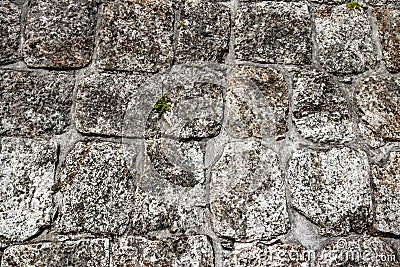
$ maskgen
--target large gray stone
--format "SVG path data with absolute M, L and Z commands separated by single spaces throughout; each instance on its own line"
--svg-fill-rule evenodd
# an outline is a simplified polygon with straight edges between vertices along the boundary
M 399 266 L 400 263 L 394 250 L 383 239 L 376 237 L 369 237 L 366 236 L 362 237 L 353 237 L 336 239 L 325 244 L 318 252 L 316 256 L 316 267 L 339 266 L 354 266 L 383 267 L 381 266 L 390 267 L 394 267 Z
M 294 123 L 302 136 L 307 139 L 317 142 L 325 143 L 326 142 L 336 142 L 341 143 L 352 140 L 354 138 L 352 118 L 349 109 L 343 90 L 335 80 L 331 76 L 315 71 L 309 72 L 295 73 L 293 83 L 293 107 Z
M 112 245 L 111 267 L 122 266 L 136 266 L 140 267 L 149 266 L 172 266 L 176 267 L 180 266 L 184 267 L 195 266 L 210 267 L 214 265 L 213 249 L 207 237 L 202 235 L 195 236 L 189 236 L 173 237 L 151 240 L 141 237 L 130 236 L 118 239 Z
M 367 155 L 362 151 L 345 148 L 333 148 L 321 151 L 304 148 L 297 149 L 293 154 L 289 163 L 287 179 L 290 186 L 292 203 L 292 206 L 303 214 L 309 219 L 318 225 L 320 234 L 325 235 L 344 235 L 348 234 L 352 231 L 357 232 L 363 232 L 372 222 L 372 195 L 370 185 L 369 167 Z
M 91 60 L 93 51 L 97 8 L 96 7 L 96 0 L 30 0 L 26 21 L 25 32 L 25 39 L 23 45 L 23 52 L 24 60 L 28 66 L 32 67 L 51 68 L 65 69 L 66 68 L 79 68 L 88 65 Z
M 241 3 L 238 10 L 234 25 L 235 45 L 235 51 L 237 60 L 270 63 L 303 64 L 310 64 L 311 58 L 311 18 L 307 4 L 303 2 L 293 2 L 289 3 L 270 1 L 255 3 Z
M 12 246 L 6 249 L 1 264 L 2 267 L 44 267 L 76 266 L 99 267 L 109 267 L 109 241 L 106 239 L 84 239 L 76 241 L 54 242 L 46 242 L 33 244 Z
M 347 74 L 360 73 L 374 68 L 377 63 L 377 57 L 374 44 L 372 40 L 372 29 L 369 20 L 366 7 L 355 11 L 350 10 L 344 5 L 338 6 L 319 6 L 315 11 L 316 38 L 317 42 L 319 59 L 323 67 L 326 71 L 337 74 Z
M 204 61 L 223 62 L 228 52 L 229 39 L 230 35 L 230 12 L 228 7 L 211 1 L 195 0 L 186 0 L 184 2 L 180 17 L 180 21 L 177 23 L 178 37 L 175 55 L 177 62 L 181 63 L 195 61 Z
M 9 63 L 15 61 L 19 58 L 20 54 L 19 48 L 20 40 L 21 29 L 20 24 L 20 20 L 21 10 L 19 6 L 8 0 L 1 0 L 0 3 L 0 64 Z
M 234 68 L 229 77 L 229 82 L 226 97 L 226 107 L 225 111 L 227 118 L 227 124 L 226 129 L 229 134 L 236 138 L 258 137 L 262 138 L 269 137 L 284 138 L 287 130 L 288 115 L 289 109 L 289 91 L 282 74 L 275 70 L 270 68 L 261 68 L 246 66 L 242 66 Z
M 289 221 L 286 207 L 285 190 L 284 184 L 279 165 L 279 160 L 276 153 L 261 143 L 256 141 L 245 141 L 243 142 L 234 142 L 226 144 L 220 157 L 210 170 L 210 192 L 209 201 L 211 213 L 211 223 L 215 233 L 219 236 L 228 237 L 240 241 L 246 242 L 261 239 L 270 239 L 285 233 L 289 227 Z
M 400 9 L 388 8 L 379 8 L 374 10 L 374 13 L 377 19 L 378 23 L 378 29 L 380 37 L 386 64 L 387 67 L 390 72 L 399 72 L 400 70 L 400 20 Z
M 126 148 L 122 144 L 107 142 L 91 142 L 87 143 L 79 142 L 75 146 L 69 153 L 65 161 L 62 165 L 55 190 L 61 192 L 61 206 L 59 210 L 60 215 L 56 225 L 57 231 L 65 233 L 74 232 L 82 233 L 83 232 L 95 233 L 122 234 L 128 227 L 129 218 L 132 214 L 134 207 L 136 184 L 136 169 L 130 166 L 139 153 L 133 149 L 129 159 L 125 154 Z
M 311 260 L 311 254 L 307 254 L 304 247 L 300 245 L 289 243 L 280 243 L 269 245 L 260 242 L 256 243 L 244 244 L 240 245 L 231 252 L 230 256 L 226 261 L 224 266 L 229 267 L 245 267 L 249 266 L 260 267 L 264 266 L 295 267 L 309 267 Z
M 200 143 L 195 141 L 183 142 L 176 141 L 169 139 L 161 138 L 163 139 L 151 139 L 146 141 L 146 148 L 147 154 L 153 167 L 160 177 L 173 184 L 185 187 L 193 187 L 197 184 L 202 184 L 205 182 L 204 171 L 204 154 Z
M 400 236 L 400 152 L 391 152 L 387 161 L 383 166 L 376 165 L 372 165 L 371 170 L 372 176 L 374 180 L 374 190 L 376 210 L 375 213 L 375 226 L 379 231 L 392 233 Z
M 162 231 L 181 234 L 199 233 L 205 222 L 205 190 L 201 187 L 191 190 L 176 188 L 169 186 L 156 179 L 148 179 L 146 183 L 152 183 L 139 189 L 135 197 L 135 208 L 134 215 L 131 222 L 129 233 L 137 235 L 150 235 Z
M 361 133 L 364 138 L 371 146 L 376 147 L 382 146 L 387 142 L 400 140 L 400 78 L 396 77 L 376 76 L 371 76 L 359 81 L 355 91 L 355 97 L 359 120 L 359 126 Z
M 128 105 L 124 121 L 124 135 L 129 136 L 153 138 L 165 137 L 180 140 L 196 140 L 213 137 L 219 134 L 221 128 L 223 116 L 223 101 L 222 92 L 225 85 L 226 66 L 217 64 L 211 65 L 207 63 L 203 65 L 175 65 L 169 70 L 152 76 L 147 79 L 143 87 L 131 96 L 131 100 Z M 169 99 L 168 103 L 169 109 L 162 112 L 155 109 L 156 103 L 163 99 Z
M 145 76 L 137 74 L 107 73 L 93 73 L 81 78 L 77 86 L 76 105 L 76 126 L 79 132 L 90 134 L 96 134 L 121 136 L 123 130 L 125 113 L 130 102 L 135 105 L 139 105 L 144 102 L 145 95 L 141 92 Z M 135 108 L 135 113 L 140 113 L 139 109 Z M 151 99 L 151 103 L 155 102 L 155 99 Z M 129 135 L 128 130 L 125 134 Z
M 72 104 L 72 97 L 74 84 L 72 75 L 61 73 L 50 72 L 40 73 L 20 71 L 4 70 L 0 70 L 0 135 L 27 136 L 36 136 L 44 134 L 48 135 L 55 134 L 60 134 L 66 131 L 66 127 L 70 124 L 70 115 Z
M 173 54 L 173 30 L 174 15 L 173 2 L 168 0 L 132 1 L 127 1 L 120 0 L 116 1 L 105 1 L 103 11 L 99 32 L 98 57 L 98 64 L 101 68 L 109 70 L 118 70 L 141 71 L 155 72 L 167 68 L 172 64 Z
M 2 138 L 0 144 L 0 240 L 4 238 L 10 241 L 23 241 L 33 236 L 43 228 L 49 225 L 54 212 L 52 201 L 52 191 L 51 189 L 54 184 L 54 172 L 57 159 L 57 146 L 54 142 L 29 139 L 7 138 Z

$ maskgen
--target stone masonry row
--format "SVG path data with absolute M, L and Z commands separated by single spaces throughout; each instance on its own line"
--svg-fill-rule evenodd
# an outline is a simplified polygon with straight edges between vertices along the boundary
M 343 251 L 370 255 L 353 262 L 359 266 L 400 266 L 400 7 L 394 0 L 373 0 L 362 2 L 360 8 L 351 11 L 343 1 L 288 2 L 268 1 L 234 1 L 230 2 L 141 0 L 135 1 L 68 0 L 50 1 L 0 1 L 0 266 L 322 266 L 349 266 L 338 258 Z M 170 97 L 169 110 L 161 115 L 153 106 L 163 96 Z
M 236 60 L 272 64 L 311 65 L 313 50 L 323 68 L 328 72 L 336 74 L 354 74 L 378 68 L 382 56 L 389 72 L 400 72 L 399 41 L 400 12 L 395 0 L 371 0 L 352 11 L 344 4 L 331 6 L 326 4 L 337 1 L 317 1 L 311 4 L 306 2 L 280 2 L 274 1 L 240 2 L 233 6 L 228 3 L 221 3 L 210 1 L 190 0 L 174 2 L 166 0 L 132 1 L 123 0 L 113 1 L 87 0 L 67 1 L 30 0 L 22 6 L 7 0 L 1 0 L 0 5 L 0 18 L 1 26 L 0 63 L 12 63 L 22 58 L 29 68 L 73 69 L 85 67 L 93 60 L 97 67 L 104 70 L 111 70 L 145 72 L 155 72 L 167 69 L 172 65 L 194 61 L 202 61 L 224 63 L 229 51 L 231 33 L 235 39 L 233 44 Z M 379 34 L 380 44 L 379 50 L 373 36 Z M 313 37 L 317 46 L 313 48 Z

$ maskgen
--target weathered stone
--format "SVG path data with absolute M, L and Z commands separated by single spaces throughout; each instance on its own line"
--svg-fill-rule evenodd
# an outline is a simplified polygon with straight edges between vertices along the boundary
M 369 168 L 368 159 L 365 152 L 351 149 L 346 148 L 334 148 L 324 151 L 313 150 L 305 148 L 297 149 L 294 153 L 289 163 L 287 180 L 290 186 L 293 207 L 319 226 L 319 232 L 323 235 L 345 235 L 353 231 L 358 232 L 362 232 L 371 224 L 372 200 L 369 177 Z
M 231 73 L 227 90 L 226 105 L 227 126 L 226 128 L 228 133 L 235 138 L 260 137 L 271 137 L 283 138 L 287 130 L 287 126 L 289 107 L 288 90 L 283 75 L 273 69 L 241 66 L 235 68 Z
M 382 266 L 389 267 L 395 267 L 400 265 L 394 250 L 384 241 L 382 239 L 375 237 L 352 237 L 350 238 L 342 238 L 326 244 L 318 253 L 316 259 L 316 267 L 337 266 L 365 266 L 378 267 Z
M 244 142 L 234 142 L 226 144 L 221 156 L 215 164 L 211 167 L 210 174 L 210 208 L 212 216 L 211 223 L 215 233 L 219 236 L 229 237 L 239 241 L 250 241 L 260 239 L 270 239 L 286 232 L 289 226 L 289 222 L 286 207 L 285 192 L 283 180 L 279 166 L 279 160 L 276 153 L 259 142 L 253 141 L 248 141 Z
M 346 5 L 338 6 L 321 6 L 315 10 L 316 37 L 318 49 L 319 59 L 323 67 L 329 72 L 337 74 L 349 74 L 360 73 L 374 68 L 377 63 L 377 56 L 375 50 L 375 46 L 372 40 L 372 29 L 369 20 L 366 7 L 355 11 L 346 8 Z
M 111 267 L 120 266 L 200 266 L 209 267 L 214 266 L 214 260 L 212 247 L 206 236 L 198 235 L 196 236 L 190 236 L 172 237 L 155 240 L 149 240 L 145 238 L 130 236 L 118 239 L 112 246 Z
M 102 69 L 115 70 L 144 71 L 155 72 L 168 67 L 172 64 L 173 54 L 173 31 L 174 13 L 172 1 L 166 0 L 134 1 L 118 1 L 105 1 L 99 33 L 98 58 L 98 64 Z
M 121 234 L 127 229 L 130 215 L 132 215 L 136 185 L 135 169 L 130 167 L 131 162 L 128 161 L 124 154 L 125 148 L 120 144 L 108 142 L 92 142 L 88 143 L 78 142 L 69 154 L 62 166 L 58 184 L 54 189 L 60 191 L 62 196 L 62 204 L 60 208 L 60 218 L 56 226 L 62 233 L 75 232 L 106 233 L 117 234 Z M 136 159 L 138 152 L 133 150 L 131 157 Z
M 57 160 L 57 145 L 52 142 L 28 139 L 4 138 L 0 141 L 1 152 L 0 155 L 0 239 L 4 238 L 13 241 L 23 241 L 33 236 L 37 233 L 44 227 L 49 225 L 54 211 L 52 205 L 52 193 L 51 189 L 54 184 L 54 174 L 55 164 Z
M 203 161 L 204 155 L 200 143 L 195 141 L 185 142 L 181 142 L 163 138 L 161 139 L 151 139 L 146 141 L 146 151 L 153 167 L 159 175 L 162 178 L 173 184 L 185 187 L 192 187 L 199 183 L 201 184 L 205 182 L 204 171 L 204 165 Z
M 243 267 L 252 266 L 256 267 L 261 266 L 306 267 L 310 266 L 311 257 L 302 246 L 288 243 L 280 243 L 272 245 L 267 245 L 263 243 L 253 243 L 251 244 L 244 244 L 239 247 L 234 249 L 224 266 L 229 267 Z
M 124 124 L 124 135 L 129 136 L 153 138 L 166 137 L 181 140 L 186 140 L 208 138 L 218 135 L 220 131 L 223 117 L 223 103 L 222 90 L 225 85 L 226 70 L 223 65 L 215 66 L 210 66 L 207 64 L 204 66 L 184 65 L 173 66 L 170 70 L 160 74 L 154 75 L 146 80 L 145 85 L 132 96 L 126 112 Z M 164 98 L 169 99 L 168 103 L 169 109 L 162 112 L 155 110 L 156 103 Z
M 374 10 L 374 12 L 378 22 L 378 29 L 381 40 L 384 55 L 387 68 L 391 72 L 399 72 L 400 70 L 400 9 L 379 8 Z
M 371 76 L 360 81 L 355 90 L 355 96 L 358 112 L 360 130 L 363 136 L 371 146 L 375 147 L 382 146 L 385 142 L 396 141 L 400 141 L 400 78 L 379 76 Z
M 143 101 L 143 97 L 138 97 L 144 94 L 138 92 L 146 78 L 138 74 L 129 75 L 125 74 L 105 73 L 94 73 L 84 77 L 79 81 L 76 99 L 76 126 L 78 130 L 83 133 L 121 136 L 122 134 L 125 113 L 128 107 L 129 101 L 134 101 L 136 105 L 139 101 Z M 134 112 L 140 112 L 139 109 Z
M 43 134 L 59 134 L 65 131 L 70 122 L 70 114 L 72 103 L 72 95 L 74 83 L 72 75 L 50 72 L 42 74 L 33 72 L 25 72 L 6 70 L 0 70 L 0 118 L 1 122 L 0 127 L 0 135 L 29 136 L 37 136 Z
M 178 36 L 177 46 L 175 54 L 175 58 L 179 62 L 204 61 L 223 62 L 228 52 L 228 48 L 230 32 L 230 13 L 229 8 L 223 5 L 209 1 L 193 0 L 185 0 L 181 13 L 180 20 L 177 24 Z
M 301 135 L 305 138 L 317 142 L 337 142 L 342 143 L 350 140 L 354 137 L 352 120 L 347 102 L 345 96 L 338 83 L 330 76 L 319 72 L 314 71 L 310 72 L 295 73 L 293 84 L 293 108 L 294 122 Z
M 79 68 L 88 65 L 91 59 L 93 51 L 97 8 L 96 7 L 96 0 L 32 0 L 30 3 L 26 21 L 25 34 L 25 40 L 23 46 L 23 50 L 24 60 L 28 66 L 32 67 L 69 68 Z
M 171 233 L 178 233 L 183 234 L 192 233 L 194 234 L 200 232 L 200 229 L 205 222 L 204 211 L 205 213 L 205 190 L 201 188 L 197 188 L 192 192 L 187 190 L 178 189 L 164 184 L 156 179 L 147 179 L 154 183 L 149 186 L 139 189 L 135 198 L 135 210 L 131 225 L 130 233 L 137 235 L 147 235 L 155 232 L 167 230 Z
M 109 267 L 109 241 L 106 239 L 82 239 L 84 240 L 59 242 L 47 242 L 25 245 L 12 246 L 6 249 L 1 265 L 3 267 L 39 267 L 44 266 L 48 267 L 71 266 L 104 267 Z
M 375 216 L 375 227 L 380 231 L 392 233 L 400 236 L 400 162 L 400 152 L 391 152 L 387 162 L 381 167 L 377 165 L 372 165 L 371 170 L 372 176 L 374 180 L 374 191 L 376 207 Z
M 19 6 L 8 0 L 1 0 L 0 3 L 0 64 L 9 63 L 15 61 L 19 58 L 20 54 L 19 48 L 20 40 L 20 31 L 21 33 L 20 20 L 21 10 Z
M 236 58 L 239 60 L 269 63 L 302 64 L 310 64 L 311 58 L 311 18 L 307 4 L 303 3 L 289 3 L 270 1 L 246 4 L 240 4 L 234 26 Z

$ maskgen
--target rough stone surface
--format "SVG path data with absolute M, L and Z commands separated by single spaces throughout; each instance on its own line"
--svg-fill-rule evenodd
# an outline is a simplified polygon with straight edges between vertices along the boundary
M 303 3 L 291 3 L 268 1 L 258 3 L 240 4 L 234 26 L 235 42 L 235 53 L 238 60 L 268 63 L 303 64 L 310 64 L 311 58 L 311 18 L 307 4 Z
M 394 250 L 382 239 L 375 237 L 352 237 L 348 238 L 342 238 L 326 244 L 324 246 L 318 253 L 316 259 L 316 267 L 335 266 L 365 266 L 378 267 L 382 266 L 389 267 L 394 267 L 399 266 L 400 262 L 398 260 Z
M 380 76 L 371 76 L 360 81 L 355 90 L 355 98 L 357 106 L 357 110 L 359 119 L 359 128 L 364 138 L 371 146 L 376 147 L 381 146 L 386 142 L 400 140 L 400 78 Z
M 400 56 L 399 52 L 400 48 L 400 9 L 379 8 L 374 11 L 376 17 L 378 22 L 378 28 L 383 50 L 383 52 L 388 70 L 391 72 L 400 72 Z
M 49 68 L 78 68 L 83 67 L 89 64 L 93 52 L 96 17 L 96 0 L 31 0 L 26 20 L 25 35 L 25 40 L 23 46 L 23 52 L 24 60 L 28 66 L 32 67 Z
M 299 245 L 288 243 L 280 243 L 272 245 L 268 245 L 261 243 L 253 243 L 251 244 L 245 244 L 240 247 L 234 249 L 230 256 L 226 261 L 224 266 L 229 267 L 265 266 L 274 266 L 297 267 L 310 267 L 310 260 L 307 256 L 303 247 Z
M 173 33 L 174 11 L 172 1 L 166 0 L 134 1 L 106 1 L 104 7 L 99 33 L 98 56 L 98 65 L 104 69 L 155 72 L 170 66 L 173 58 Z
M 136 100 L 135 104 L 140 101 L 144 101 L 142 97 L 138 97 L 143 93 L 137 91 L 141 90 L 145 77 L 138 74 L 129 75 L 125 74 L 105 73 L 93 73 L 84 77 L 79 81 L 76 99 L 76 126 L 79 132 L 90 134 L 96 134 L 121 136 L 124 124 L 124 117 L 130 101 Z
M 28 139 L 8 138 L 1 138 L 0 143 L 0 238 L 12 241 L 23 241 L 36 234 L 42 228 L 49 225 L 54 211 L 52 205 L 52 193 L 51 189 L 54 184 L 54 175 L 57 149 L 57 145 L 52 142 Z
M 137 235 L 151 235 L 160 231 L 168 230 L 171 233 L 183 234 L 198 233 L 205 222 L 204 214 L 205 210 L 205 193 L 204 189 L 198 188 L 192 192 L 185 190 L 179 189 L 166 185 L 161 186 L 163 183 L 156 179 L 148 179 L 147 184 L 139 189 L 135 197 L 135 208 L 129 233 Z M 153 185 L 148 183 L 153 181 Z
M 326 151 L 319 151 L 306 148 L 297 149 L 293 154 L 289 163 L 287 180 L 290 186 L 293 207 L 297 209 L 308 218 L 319 226 L 319 232 L 323 235 L 347 235 L 350 231 L 361 232 L 371 225 L 372 200 L 369 177 L 369 166 L 368 159 L 365 152 L 351 149 L 346 148 L 332 148 Z
M 90 143 L 78 142 L 69 154 L 62 166 L 61 170 L 55 190 L 60 191 L 62 198 L 62 205 L 60 209 L 60 219 L 56 226 L 60 232 L 67 233 L 71 232 L 76 233 L 83 232 L 121 234 L 127 229 L 130 215 L 132 215 L 136 185 L 136 179 L 135 170 L 130 167 L 130 163 L 124 155 L 124 147 L 120 144 L 108 142 L 88 142 Z M 131 157 L 136 158 L 138 153 L 137 151 L 133 151 Z
M 74 83 L 72 75 L 52 72 L 41 73 L 6 70 L 0 70 L 0 135 L 29 136 L 36 136 L 44 134 L 59 134 L 65 131 L 70 122 L 70 115 L 72 103 L 72 95 Z
M 216 163 L 211 167 L 210 174 L 210 209 L 212 214 L 211 223 L 213 228 L 217 235 L 231 238 L 240 241 L 249 241 L 261 239 L 269 239 L 285 233 L 288 229 L 289 225 L 283 180 L 279 166 L 279 161 L 276 153 L 259 142 L 253 141 L 247 141 L 243 142 L 234 142 L 226 144 L 222 154 Z
M 316 71 L 310 72 L 295 73 L 293 84 L 293 110 L 294 122 L 301 135 L 305 138 L 317 142 L 337 142 L 342 143 L 354 139 L 352 119 L 345 96 L 338 83 L 330 76 Z
M 126 114 L 124 120 L 124 135 L 136 137 L 156 138 L 165 137 L 180 140 L 196 140 L 213 137 L 219 134 L 221 127 L 223 116 L 223 99 L 222 94 L 226 76 L 226 69 L 224 65 L 217 66 L 208 64 L 203 65 L 193 65 L 183 64 L 174 66 L 168 71 L 149 77 L 143 86 L 132 96 L 127 108 Z M 154 109 L 155 105 L 162 96 L 170 97 L 171 102 L 169 103 L 169 110 L 161 114 Z
M 380 231 L 392 233 L 398 235 L 400 235 L 400 193 L 400 152 L 391 152 L 387 161 L 383 166 L 373 165 L 371 168 L 372 176 L 374 180 L 374 191 L 376 207 L 375 216 L 375 227 Z
M 182 186 L 183 187 L 192 187 L 200 183 L 204 183 L 205 179 L 204 174 L 204 165 L 203 161 L 204 155 L 200 143 L 195 141 L 187 142 L 181 142 L 163 138 L 161 139 L 151 139 L 146 142 L 146 148 L 147 154 L 154 168 L 159 175 L 159 176 L 173 184 Z
M 19 58 L 20 54 L 19 50 L 20 38 L 21 27 L 20 26 L 20 20 L 21 10 L 19 6 L 15 4 L 11 1 L 6 0 L 2 0 L 0 3 L 0 64 L 9 63 L 15 61 Z
M 213 262 L 214 260 L 212 247 L 206 236 L 198 235 L 196 236 L 186 236 L 166 238 L 155 240 L 151 240 L 139 237 L 130 236 L 118 239 L 112 246 L 112 261 L 111 266 L 177 266 L 200 266 L 209 267 L 214 266 Z
M 370 25 L 366 7 L 356 11 L 349 10 L 344 4 L 339 6 L 321 6 L 315 10 L 316 37 L 318 49 L 319 59 L 323 68 L 329 72 L 337 74 L 349 74 L 360 73 L 375 68 L 377 61 L 377 57 L 374 44 L 372 40 L 372 29 Z
M 177 62 L 204 61 L 223 62 L 228 52 L 228 48 L 230 32 L 230 12 L 228 7 L 211 1 L 191 0 L 185 0 L 181 13 L 180 20 L 177 26 L 178 34 L 178 41 L 175 56 Z
M 44 266 L 48 267 L 71 266 L 104 267 L 109 267 L 109 241 L 106 239 L 83 239 L 78 241 L 52 242 L 54 243 L 48 242 L 25 245 L 12 246 L 6 249 L 1 265 L 3 267 L 39 267 Z
M 284 79 L 283 75 L 273 69 L 241 66 L 235 68 L 231 73 L 227 90 L 226 105 L 227 126 L 226 128 L 229 134 L 236 138 L 257 137 L 272 137 L 283 138 L 287 130 L 287 126 L 289 107 L 289 91 Z

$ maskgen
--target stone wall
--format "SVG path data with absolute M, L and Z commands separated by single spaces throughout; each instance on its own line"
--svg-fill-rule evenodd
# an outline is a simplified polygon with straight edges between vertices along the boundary
M 379 266 L 400 266 L 400 3 L 396 0 L 366 0 L 357 4 L 336 0 L 294 1 L 129 0 L 0 0 L 0 267 L 19 266 Z

